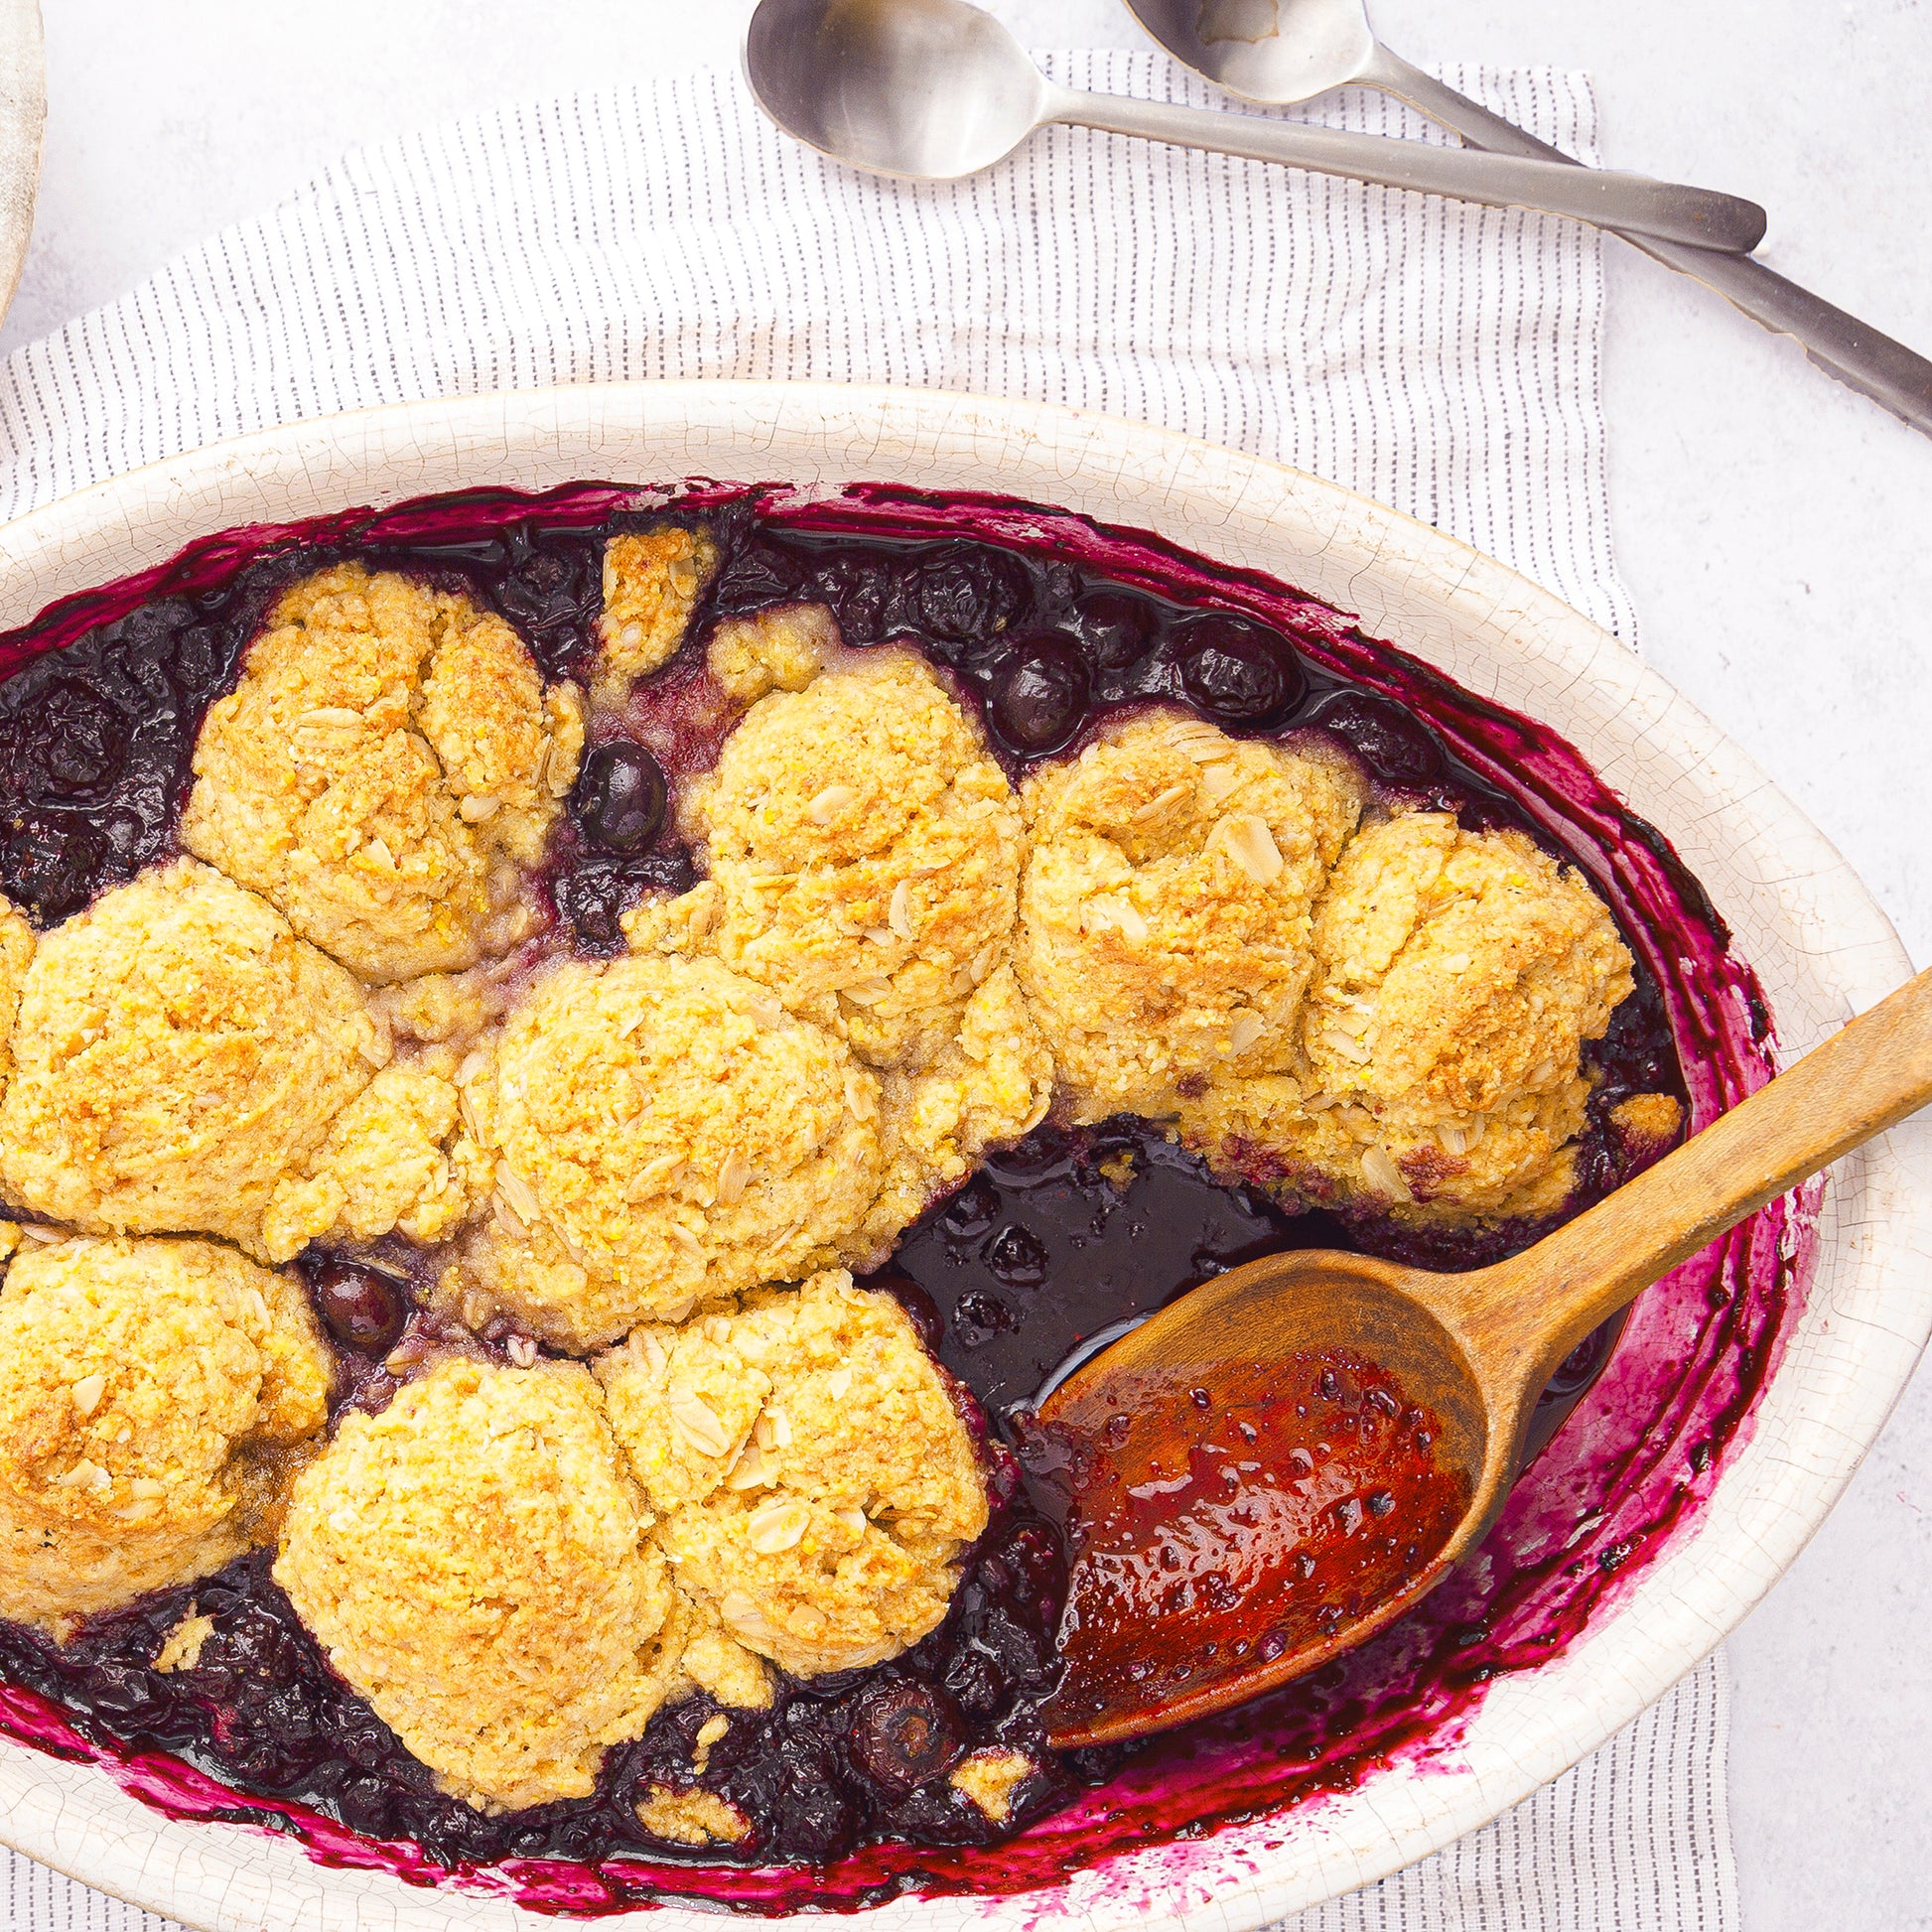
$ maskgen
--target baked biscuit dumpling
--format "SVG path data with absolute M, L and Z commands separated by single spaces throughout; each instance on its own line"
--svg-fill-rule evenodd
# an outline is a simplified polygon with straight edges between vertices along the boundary
M 569 685 L 545 690 L 535 664 L 510 624 L 464 598 L 391 573 L 343 562 L 286 591 L 246 655 L 237 689 L 210 707 L 194 752 L 195 782 L 181 830 L 183 846 L 277 904 L 297 930 L 371 983 L 465 968 L 515 943 L 529 922 L 516 868 L 536 864 L 576 773 L 583 744 L 582 698 Z
M 600 621 L 598 661 L 591 694 L 600 706 L 619 706 L 635 680 L 657 670 L 674 654 L 686 635 L 697 601 L 717 569 L 719 549 L 705 527 L 664 522 L 639 531 L 621 533 L 607 541 L 603 566 L 604 610 Z
M 1053 1063 L 1010 966 L 1001 965 L 979 985 L 962 1009 L 955 1030 L 914 1070 L 893 1069 L 882 1075 L 886 1174 L 858 1237 L 846 1245 L 842 1257 L 862 1266 L 878 1266 L 903 1231 L 935 1197 L 967 1178 L 993 1147 L 1018 1139 L 1042 1121 L 1053 1097 Z
M 1302 1020 L 1303 1063 L 1296 1074 L 1214 1088 L 1183 1114 L 1182 1135 L 1225 1168 L 1275 1174 L 1313 1198 L 1368 1200 L 1407 1216 L 1554 1212 L 1573 1184 L 1570 1145 L 1583 1130 L 1589 1086 L 1579 1065 L 1583 1042 L 1600 1037 L 1632 986 L 1631 961 L 1607 909 L 1578 873 L 1562 868 L 1520 831 L 1465 831 L 1448 814 L 1416 811 L 1365 827 L 1345 850 L 1314 920 L 1315 973 Z
M 674 1591 L 587 1370 L 573 1363 L 514 1369 L 452 1358 L 405 1387 L 381 1415 L 346 1414 L 333 1442 L 295 1483 L 274 1575 L 340 1674 L 367 1701 L 449 1792 L 487 1812 L 591 1795 L 607 1747 L 637 1735 L 678 1683 Z
M 193 860 L 182 860 L 106 893 L 90 908 L 42 936 L 22 983 L 12 1042 L 14 1069 L 0 1105 L 0 1178 L 13 1197 L 56 1220 L 93 1232 L 202 1232 L 221 1235 L 260 1255 L 262 1219 L 278 1183 L 303 1172 L 339 1113 L 366 1087 L 389 1047 L 348 973 L 302 939 L 268 903 Z
M 368 1242 L 394 1230 L 418 1244 L 432 1244 L 454 1232 L 473 1203 L 470 1179 L 448 1152 L 459 1118 L 459 1095 L 453 1082 L 420 1062 L 391 1062 L 339 1114 L 303 1175 L 278 1181 L 263 1222 L 261 1245 L 271 1261 L 290 1260 L 312 1241 Z
M 333 1371 L 298 1284 L 216 1244 L 202 1241 L 79 1237 L 49 1245 L 28 1241 L 9 1267 L 0 1296 L 0 1615 L 61 1631 L 72 1620 L 207 1575 L 267 1535 L 282 1486 L 278 1456 L 322 1428 Z
M 730 967 L 772 988 L 788 1009 L 848 1037 L 859 1056 L 879 1067 L 914 1065 L 954 1035 L 965 1000 L 1009 956 L 1022 849 L 1020 815 L 1007 781 L 973 725 L 923 661 L 906 651 L 882 651 L 757 702 L 725 744 L 715 772 L 690 795 L 687 819 L 705 841 L 709 872 L 723 904 L 709 943 Z
M 646 1325 L 597 1364 L 613 1423 L 659 1522 L 657 1535 L 684 1588 L 715 1605 L 734 1638 L 797 1676 L 875 1664 L 907 1648 L 941 1621 L 958 1582 L 958 1559 L 989 1521 L 985 1477 L 976 1449 L 942 1377 L 898 1304 L 834 1270 L 791 1290 L 756 1291 L 732 1312 L 700 1315 L 677 1327 Z
M 648 953 L 601 963 L 567 961 L 552 967 L 508 1017 L 494 1048 L 467 1071 L 464 1092 L 477 1166 L 490 1177 L 490 1214 L 464 1240 L 464 1282 L 564 1347 L 586 1350 L 622 1336 L 637 1321 L 775 1278 L 796 1277 L 837 1251 L 865 1218 L 884 1171 L 879 1082 L 836 1037 L 789 1015 L 768 990 L 709 960 Z
M 1067 761 L 1036 771 L 1022 794 L 1032 846 L 1022 887 L 1017 970 L 1079 1122 L 1123 1112 L 1166 1118 L 1209 1080 L 1288 1063 L 1310 971 L 1312 905 L 1361 811 L 1365 785 L 1353 762 L 1314 744 L 1303 751 L 1235 739 L 1195 719 L 1164 713 L 1129 722 Z

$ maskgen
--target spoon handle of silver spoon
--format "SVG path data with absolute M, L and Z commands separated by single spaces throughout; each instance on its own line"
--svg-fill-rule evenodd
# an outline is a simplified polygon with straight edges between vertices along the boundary
M 1744 254 L 1716 252 L 1605 223 L 1658 262 L 1701 281 L 1768 331 L 1794 339 L 1819 367 L 1923 432 L 1932 436 L 1932 361 Z M 1528 158 L 1572 162 L 1566 156 L 1380 47 L 1359 79 L 1403 98 L 1429 118 L 1482 149 Z
M 1071 123 L 1491 206 L 1530 208 L 1707 249 L 1749 250 L 1763 235 L 1765 212 L 1754 204 L 1718 193 L 1611 171 L 1568 168 L 1543 158 L 1525 159 L 1119 96 L 1051 88 L 1041 119 Z

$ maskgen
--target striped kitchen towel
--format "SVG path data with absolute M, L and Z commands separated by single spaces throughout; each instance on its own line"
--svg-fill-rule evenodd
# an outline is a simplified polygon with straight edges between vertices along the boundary
M 856 380 L 1016 394 L 1146 420 L 1311 470 L 1426 519 L 1513 565 L 1632 642 L 1635 621 L 1611 563 L 1598 380 L 1603 283 L 1595 234 L 1552 217 L 1464 206 L 1071 129 L 1049 130 L 1011 163 L 969 182 L 922 188 L 853 176 L 789 144 L 761 121 L 737 75 L 709 72 L 476 116 L 351 155 L 287 204 L 180 258 L 121 300 L 13 354 L 0 371 L 0 518 L 134 466 L 294 417 L 449 392 L 655 375 Z M 1725 1805 L 1726 1684 L 1715 1658 L 1605 1748 L 1492 1826 L 1386 1882 L 1304 1915 L 1284 1932 L 1732 1932 L 1738 1915 Z M 1546 69 L 1451 69 L 1450 82 L 1583 159 L 1593 159 L 1594 105 L 1583 78 Z M 130 1932 L 162 1923 L 16 1859 L 0 1863 L 0 1908 L 16 1932 Z M 1049 55 L 1052 72 L 1067 83 L 1204 104 L 1215 92 L 1151 53 Z M 1300 116 L 1370 132 L 1435 139 L 1416 115 L 1381 95 L 1345 89 Z

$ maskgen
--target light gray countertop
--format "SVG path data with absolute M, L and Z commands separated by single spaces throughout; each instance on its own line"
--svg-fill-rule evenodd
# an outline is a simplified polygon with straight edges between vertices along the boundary
M 1932 795 L 1932 442 L 1902 428 L 1689 283 L 1612 243 L 1605 381 L 1616 548 L 1651 660 L 1752 752 L 1859 867 L 1920 962 L 1932 959 L 1932 849 L 1917 812 Z M 564 0 L 539 8 L 513 0 L 46 0 L 50 112 L 38 227 L 0 347 L 12 347 L 122 292 L 179 249 L 273 203 L 349 146 L 470 108 L 735 59 L 749 0 Z M 1618 7 L 1552 6 L 1549 0 L 1377 0 L 1378 28 L 1411 61 L 1556 62 L 1595 75 L 1608 163 L 1745 193 L 1771 209 L 1769 261 L 1878 326 L 1932 353 L 1932 123 L 1922 99 L 1932 61 L 1932 10 L 1917 0 L 1630 0 Z M 1932 1375 L 1922 1373 L 1843 1502 L 1796 1568 L 1735 1636 L 1734 1829 L 1749 1932 L 1932 1928 Z M 1114 0 L 995 0 L 994 8 L 1035 45 L 1145 45 Z

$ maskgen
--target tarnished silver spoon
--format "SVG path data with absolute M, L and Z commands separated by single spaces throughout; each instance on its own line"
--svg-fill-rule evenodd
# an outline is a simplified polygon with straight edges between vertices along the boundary
M 1569 158 L 1404 61 L 1375 38 L 1363 0 L 1125 0 L 1147 31 L 1181 62 L 1235 94 L 1263 104 L 1292 105 L 1345 84 L 1370 85 L 1407 101 L 1428 117 L 1481 150 L 1561 162 Z M 1925 433 L 1932 434 L 1932 361 L 1741 253 L 1723 253 L 1602 221 L 1653 258 L 1706 284 L 1762 327 L 1795 340 L 1821 368 Z
M 943 181 L 974 173 L 1002 160 L 1042 125 L 1070 123 L 1493 206 L 1531 208 L 1704 248 L 1748 250 L 1763 236 L 1765 212 L 1753 204 L 1709 191 L 1608 171 L 1579 170 L 1541 159 L 1528 160 L 1058 87 L 1045 77 L 1004 26 L 966 0 L 761 0 L 750 24 L 745 51 L 747 78 L 764 111 L 787 133 L 835 160 L 897 177 Z

